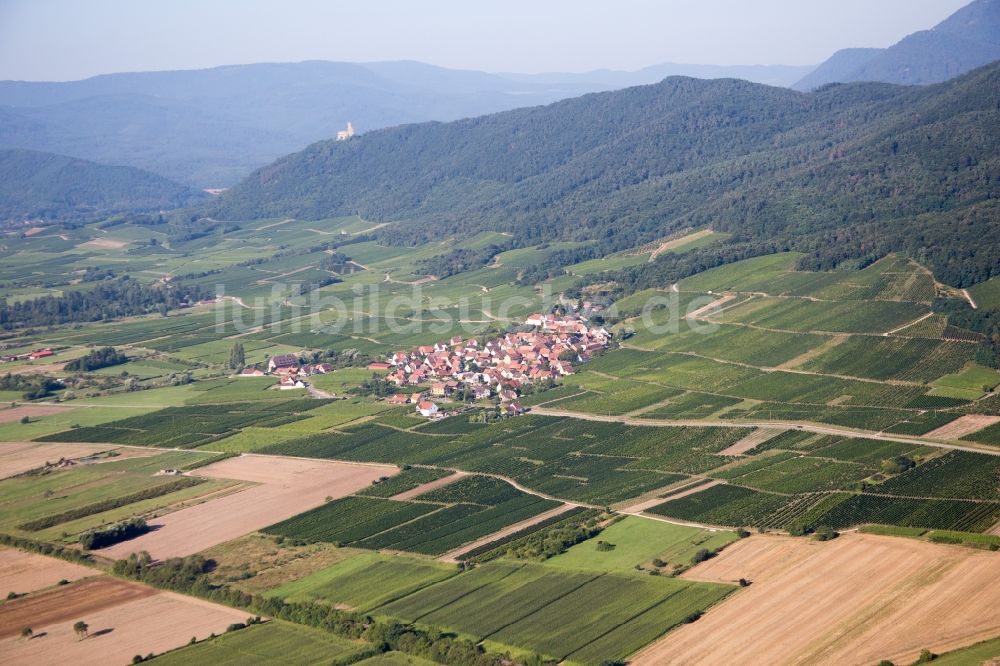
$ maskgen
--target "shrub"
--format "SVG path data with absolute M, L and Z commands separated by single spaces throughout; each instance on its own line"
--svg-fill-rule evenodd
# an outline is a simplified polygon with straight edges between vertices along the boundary
M 691 559 L 692 564 L 697 564 L 707 560 L 714 556 L 714 554 L 712 551 L 702 548 L 695 552 Z

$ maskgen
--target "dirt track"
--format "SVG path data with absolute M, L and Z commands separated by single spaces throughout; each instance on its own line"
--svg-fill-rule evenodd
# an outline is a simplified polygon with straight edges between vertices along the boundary
M 778 429 L 758 428 L 745 437 L 718 453 L 723 456 L 741 455 L 761 444 L 784 432 L 784 429 Z
M 432 490 L 446 486 L 470 474 L 463 472 L 456 472 L 454 474 L 426 483 L 407 491 L 395 495 L 391 499 L 402 501 L 409 500 Z
M 690 579 L 736 581 L 742 576 L 752 581 L 697 622 L 683 626 L 641 652 L 632 663 L 637 665 L 749 663 L 772 664 L 873 664 L 885 658 L 898 663 L 912 662 L 924 647 L 938 653 L 997 635 L 1000 631 L 1000 557 L 993 553 L 908 539 L 850 533 L 826 543 L 788 537 L 755 536 L 736 543 L 684 576 Z
M 458 557 L 463 554 L 481 546 L 513 534 L 521 530 L 573 509 L 577 505 L 569 504 L 565 504 L 509 526 L 503 529 L 469 543 L 442 556 L 438 559 L 447 562 L 459 562 Z
M 268 526 L 322 504 L 327 497 L 338 498 L 368 486 L 373 480 L 394 472 L 395 467 L 382 465 L 367 465 L 248 454 L 210 465 L 192 472 L 196 476 L 247 481 L 259 484 L 250 488 L 167 514 L 149 521 L 152 531 L 137 538 L 99 550 L 100 555 L 116 559 L 125 557 L 130 553 L 146 550 L 156 559 L 188 555 Z
M 24 416 L 31 418 L 36 418 L 64 412 L 73 408 L 69 407 L 60 407 L 49 405 L 21 405 L 21 406 L 0 410 L 0 423 L 6 423 L 18 421 Z M 37 369 L 37 367 L 33 366 L 29 369 Z

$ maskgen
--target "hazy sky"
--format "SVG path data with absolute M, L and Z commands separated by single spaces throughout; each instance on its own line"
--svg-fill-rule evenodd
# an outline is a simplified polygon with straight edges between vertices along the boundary
M 633 69 L 664 62 L 711 64 L 817 64 L 839 48 L 851 46 L 888 46 L 911 32 L 933 26 L 970 0 L 620 0 L 614 2 L 587 0 L 353 0 L 29 0 L 0 0 L 0 79 L 67 80 L 108 72 L 200 68 L 224 64 L 320 59 L 350 61 L 412 59 L 449 67 L 518 72 L 583 71 L 600 68 Z

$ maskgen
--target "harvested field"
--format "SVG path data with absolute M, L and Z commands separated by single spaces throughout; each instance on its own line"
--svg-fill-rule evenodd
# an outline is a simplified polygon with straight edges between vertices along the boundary
M 0 478 L 7 478 L 42 466 L 47 462 L 55 462 L 62 458 L 78 458 L 116 449 L 115 445 L 61 443 L 11 442 L 1 442 L 0 447 Z
M 23 601 L 43 600 L 45 605 L 34 604 L 30 615 L 12 615 L 0 621 L 4 637 L 0 642 L 0 662 L 7 664 L 126 664 L 137 654 L 161 653 L 187 644 L 192 636 L 203 639 L 213 633 L 222 634 L 228 625 L 246 620 L 246 613 L 215 604 L 102 576 Z M 74 622 L 81 619 L 89 624 L 89 635 L 81 641 L 71 628 Z M 17 635 L 23 626 L 31 626 L 36 636 L 26 641 Z M 3 610 L 18 609 L 20 602 L 4 605 Z
M 993 553 L 908 539 L 852 533 L 824 543 L 786 537 L 755 536 L 736 543 L 683 576 L 691 580 L 730 581 L 745 577 L 754 583 L 709 612 L 699 622 L 682 627 L 638 654 L 634 665 L 744 663 L 793 664 L 872 664 L 886 658 L 897 663 L 912 662 L 924 647 L 938 654 L 1000 634 L 1000 587 L 994 583 L 1000 572 L 1000 559 Z
M 935 439 L 948 440 L 957 440 L 964 436 L 985 428 L 994 424 L 1000 422 L 1000 416 L 978 415 L 973 414 L 962 416 L 951 422 L 924 435 L 924 437 Z
M 60 413 L 74 408 L 50 405 L 22 405 L 16 407 L 0 410 L 0 423 L 8 423 L 18 421 L 23 417 L 36 418 Z M 30 370 L 37 370 L 33 366 Z
M 468 475 L 468 472 L 456 472 L 456 473 L 421 485 L 393 496 L 391 499 L 402 501 L 410 500 L 425 493 L 450 484 Z
M 786 431 L 782 429 L 759 428 L 740 440 L 723 450 L 719 452 L 719 456 L 728 456 L 741 455 L 752 449 Z
M 18 635 L 22 627 L 29 626 L 36 630 L 42 626 L 75 621 L 114 606 L 155 595 L 156 589 L 102 575 L 0 605 L 0 639 Z
M 0 549 L 0 595 L 12 592 L 23 594 L 55 585 L 62 580 L 71 581 L 100 574 L 100 572 L 91 568 L 58 559 L 12 549 Z
M 189 555 L 281 521 L 323 504 L 327 497 L 339 498 L 369 486 L 373 480 L 396 471 L 394 466 L 358 464 L 245 454 L 195 470 L 194 475 L 219 479 L 232 479 L 257 483 L 254 487 L 174 512 L 149 521 L 152 531 L 135 539 L 123 542 L 98 551 L 101 555 L 117 559 L 145 549 L 156 559 Z
M 78 247 L 84 248 L 107 249 L 120 249 L 125 247 L 128 244 L 124 241 L 107 238 L 96 238 L 80 244 Z

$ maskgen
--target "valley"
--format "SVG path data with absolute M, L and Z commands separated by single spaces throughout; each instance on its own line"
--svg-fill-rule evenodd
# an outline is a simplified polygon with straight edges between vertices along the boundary
M 267 664 L 357 666 L 539 666 L 996 664 L 1000 658 L 1000 140 L 1000 0 L 753 4 L 646 3 L 609 17 L 606 6 L 584 2 L 559 13 L 547 4 L 342 6 L 215 2 L 192 9 L 150 1 L 110 15 L 104 2 L 41 15 L 31 2 L 1 11 L 3 70 L 44 73 L 51 81 L 0 81 L 0 596 L 0 662 L 7 664 Z M 730 65 L 625 65 L 648 55 L 698 50 Z M 519 63 L 535 74 L 482 72 L 494 40 L 496 63 Z M 104 61 L 120 63 L 115 73 L 68 81 Z
M 53 349 L 53 356 L 7 362 L 9 368 L 50 372 L 102 344 L 121 350 L 127 362 L 81 375 L 68 372 L 66 384 L 31 402 L 9 393 L 17 419 L 0 419 L 0 454 L 16 467 L 0 486 L 0 529 L 18 544 L 48 544 L 75 559 L 83 532 L 142 517 L 147 533 L 83 554 L 85 566 L 128 572 L 130 554 L 145 550 L 155 559 L 212 557 L 199 595 L 225 603 L 246 586 L 251 614 L 288 619 L 283 603 L 314 603 L 345 619 L 354 613 L 455 631 L 460 640 L 521 659 L 586 664 L 636 657 L 636 663 L 662 663 L 659 650 L 705 652 L 697 637 L 746 605 L 795 613 L 772 592 L 763 566 L 784 572 L 784 546 L 768 554 L 775 539 L 832 557 L 863 537 L 863 546 L 947 554 L 958 577 L 1000 545 L 999 450 L 993 433 L 1000 373 L 977 363 L 983 337 L 952 325 L 934 307 L 943 299 L 966 302 L 915 261 L 893 254 L 860 270 L 813 272 L 796 269 L 797 253 L 781 253 L 715 267 L 661 288 L 617 298 L 606 277 L 619 259 L 581 263 L 540 284 L 520 285 L 522 270 L 561 248 L 541 245 L 499 253 L 489 265 L 425 281 L 422 262 L 494 242 L 490 235 L 425 243 L 406 252 L 365 238 L 366 220 L 243 222 L 222 241 L 171 241 L 169 250 L 145 254 L 144 227 L 119 224 L 104 231 L 122 247 L 87 241 L 106 234 L 93 226 L 69 231 L 66 251 L 42 251 L 34 237 L 6 239 L 24 290 L 48 281 L 67 294 L 78 271 L 126 253 L 130 273 L 147 282 L 203 284 L 222 298 L 120 320 L 16 330 L 4 342 L 12 357 L 23 349 Z M 609 330 L 611 344 L 563 374 L 531 384 L 505 384 L 506 360 L 484 395 L 434 393 L 434 377 L 390 380 L 404 351 L 457 338 L 484 343 L 513 331 L 532 331 L 536 312 L 573 312 Z M 982 628 L 933 636 L 900 630 L 872 653 L 896 655 L 961 647 L 1000 631 L 984 614 Z M 277 391 L 278 375 L 244 376 L 228 365 L 237 342 L 250 368 L 286 354 L 327 371 L 302 377 L 322 399 L 301 388 Z M 726 241 L 696 232 L 664 251 L 685 253 Z M 415 392 L 436 405 L 442 418 L 422 418 L 408 402 Z M 735 553 L 762 547 L 760 559 L 713 573 Z M 514 393 L 528 414 L 510 417 L 501 390 Z M 237 635 L 179 650 L 226 650 Z M 565 295 L 580 279 L 595 286 L 575 300 Z M 807 659 L 807 649 L 790 647 L 777 660 Z M 838 638 L 829 659 L 856 649 Z M 333 250 L 313 230 L 321 227 L 339 242 Z M 828 544 L 814 539 L 833 530 L 848 532 Z M 601 591 L 634 587 L 627 600 Z M 172 582 L 167 588 L 189 593 L 189 583 Z M 570 619 L 579 606 L 596 612 Z

